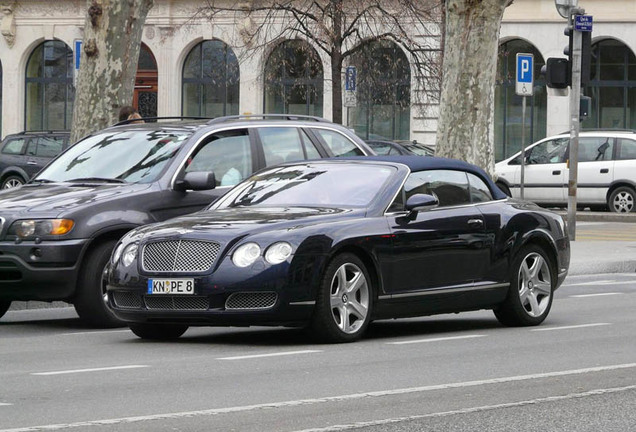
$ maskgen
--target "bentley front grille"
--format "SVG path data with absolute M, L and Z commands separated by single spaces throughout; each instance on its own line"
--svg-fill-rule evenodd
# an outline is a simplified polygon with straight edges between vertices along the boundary
M 144 246 L 142 254 L 142 267 L 146 272 L 165 273 L 173 273 L 204 272 L 210 270 L 218 255 L 220 248 L 220 244 L 215 242 L 191 240 L 170 240 L 150 243 Z
M 141 296 L 137 294 L 131 292 L 121 291 L 114 291 L 113 294 L 113 300 L 115 304 L 118 308 L 127 309 L 141 309 L 142 305 Z
M 209 310 L 209 298 L 201 296 L 171 296 L 161 295 L 159 296 L 145 296 L 144 300 L 147 310 Z
M 238 292 L 230 295 L 226 301 L 225 309 L 232 310 L 241 310 L 268 309 L 273 307 L 277 300 L 277 294 L 274 292 Z

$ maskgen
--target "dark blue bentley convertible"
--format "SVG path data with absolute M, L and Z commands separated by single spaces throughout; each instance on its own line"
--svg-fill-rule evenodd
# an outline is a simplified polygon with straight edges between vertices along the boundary
M 455 160 L 409 156 L 340 159 L 292 163 L 267 168 L 243 182 L 204 211 L 133 230 L 122 239 L 113 252 L 108 277 L 108 304 L 118 318 L 126 321 L 136 336 L 151 339 L 179 338 L 189 326 L 276 325 L 307 327 L 320 339 L 333 342 L 358 340 L 372 320 L 484 309 L 492 309 L 501 324 L 513 326 L 539 325 L 550 311 L 554 290 L 560 286 L 568 271 L 570 253 L 569 242 L 562 218 L 530 203 L 508 199 L 480 168 Z

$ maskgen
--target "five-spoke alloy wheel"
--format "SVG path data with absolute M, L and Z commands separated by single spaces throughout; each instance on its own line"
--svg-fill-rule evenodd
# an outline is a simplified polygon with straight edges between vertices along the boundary
M 634 203 L 636 194 L 632 188 L 623 186 L 614 190 L 610 195 L 608 202 L 608 204 L 610 211 L 618 213 L 629 213 L 634 211 Z

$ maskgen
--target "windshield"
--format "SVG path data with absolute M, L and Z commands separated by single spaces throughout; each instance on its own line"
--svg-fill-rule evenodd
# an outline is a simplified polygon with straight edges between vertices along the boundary
M 332 207 L 347 208 L 368 206 L 381 190 L 391 175 L 397 172 L 395 168 L 388 166 L 353 164 L 321 164 L 305 164 L 273 168 L 251 177 L 237 187 L 213 207 L 222 208 L 242 206 L 265 207 Z
M 72 181 L 118 181 L 130 183 L 146 183 L 154 181 L 163 168 L 174 155 L 183 143 L 191 134 L 190 132 L 157 130 L 128 130 L 130 131 L 103 132 L 87 138 L 77 143 L 55 160 L 36 177 L 34 181 L 53 181 L 57 182 Z

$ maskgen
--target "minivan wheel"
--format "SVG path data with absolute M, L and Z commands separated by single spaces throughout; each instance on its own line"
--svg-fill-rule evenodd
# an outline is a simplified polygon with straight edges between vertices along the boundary
M 11 301 L 6 301 L 2 300 L 1 302 L 0 300 L 0 318 L 7 312 L 11 305 Z
M 617 188 L 611 193 L 608 201 L 608 205 L 611 212 L 622 213 L 627 213 L 634 212 L 634 202 L 636 194 L 632 188 L 626 186 L 622 186 Z
M 103 328 L 119 327 L 125 325 L 123 322 L 117 319 L 107 306 L 106 297 L 106 290 L 105 271 L 113 249 L 117 241 L 115 240 L 110 240 L 99 244 L 89 251 L 83 262 L 76 290 L 76 296 L 73 301 L 75 309 L 82 320 L 92 326 Z
M 24 184 L 25 182 L 21 177 L 13 175 L 11 175 L 4 179 L 1 186 L 2 189 L 8 189 L 18 187 Z
M 549 257 L 541 247 L 534 245 L 529 245 L 521 249 L 514 260 L 510 269 L 510 285 L 507 298 L 494 312 L 497 319 L 506 326 L 532 326 L 537 325 L 544 321 L 551 308 L 556 277 L 555 278 Z

